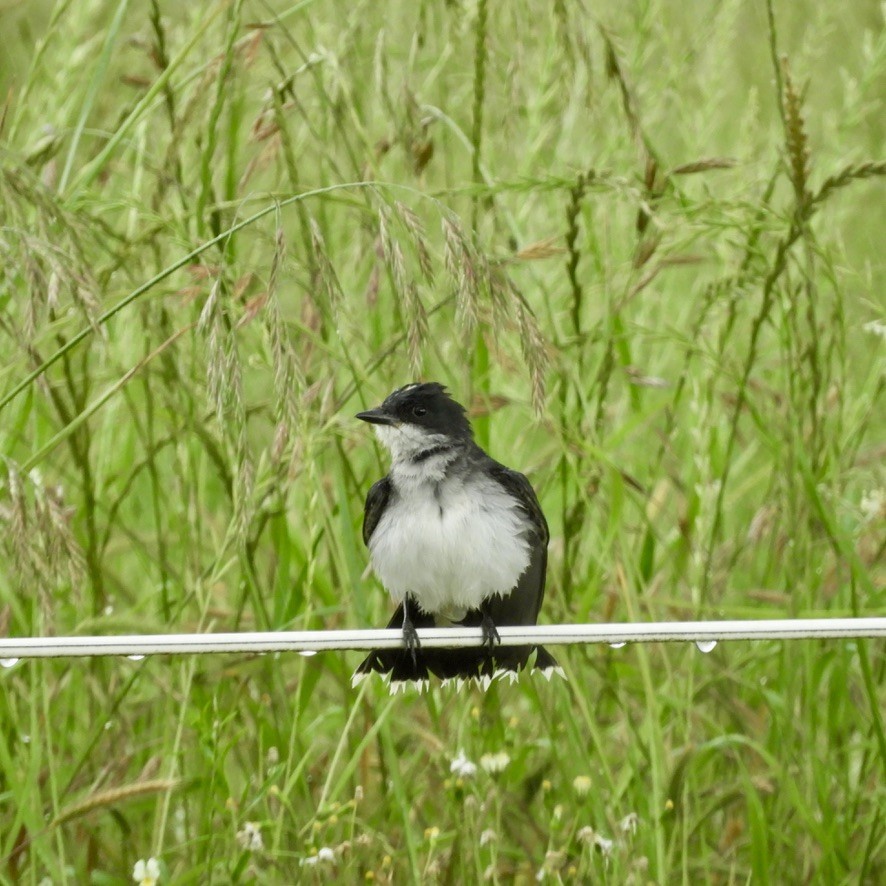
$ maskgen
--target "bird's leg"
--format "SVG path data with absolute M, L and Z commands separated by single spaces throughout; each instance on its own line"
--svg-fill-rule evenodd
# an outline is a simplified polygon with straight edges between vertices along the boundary
M 496 645 L 501 643 L 501 639 L 489 610 L 489 601 L 486 600 L 481 603 L 480 609 L 481 615 L 482 645 L 486 648 L 491 651 Z
M 408 593 L 404 598 L 403 605 L 403 622 L 402 629 L 404 645 L 411 655 L 413 664 L 417 664 L 417 651 L 420 647 L 420 640 L 413 619 L 416 615 L 413 608 L 416 605 Z

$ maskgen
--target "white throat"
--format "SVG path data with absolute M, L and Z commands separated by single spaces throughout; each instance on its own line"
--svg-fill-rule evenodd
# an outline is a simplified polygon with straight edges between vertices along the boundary
M 452 440 L 445 435 L 429 432 L 415 425 L 401 424 L 396 426 L 384 425 L 376 425 L 374 429 L 377 437 L 384 447 L 390 452 L 392 460 L 391 473 L 396 485 L 400 482 L 414 483 L 418 482 L 439 481 L 445 474 L 445 469 L 456 456 L 457 452 L 455 448 L 448 448 L 424 458 L 418 458 L 436 447 L 447 446 Z

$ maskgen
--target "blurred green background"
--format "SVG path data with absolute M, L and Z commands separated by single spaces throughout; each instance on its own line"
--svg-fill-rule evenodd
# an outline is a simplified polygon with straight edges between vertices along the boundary
M 884 172 L 886 45 L 881 4 L 425 2 L 0 3 L 0 83 L 0 629 L 9 636 L 383 626 L 392 610 L 359 538 L 364 494 L 388 464 L 356 413 L 412 379 L 441 380 L 470 410 L 480 443 L 533 481 L 552 529 L 545 622 L 882 615 L 884 608 Z M 137 859 L 158 858 L 161 882 L 347 882 L 876 883 L 884 879 L 884 650 L 881 641 L 723 643 L 706 655 L 690 644 L 560 648 L 568 680 L 390 698 L 380 683 L 349 687 L 357 653 L 14 663 L 0 670 L 0 875 L 4 882 L 130 882 Z

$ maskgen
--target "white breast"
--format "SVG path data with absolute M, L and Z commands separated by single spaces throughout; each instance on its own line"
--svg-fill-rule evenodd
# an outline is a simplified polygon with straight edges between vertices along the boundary
M 485 599 L 495 594 L 508 595 L 529 563 L 528 520 L 509 495 L 493 480 L 480 480 L 468 488 L 460 481 L 449 478 L 439 484 L 428 482 L 410 482 L 404 478 L 370 539 L 369 545 L 374 569 L 385 587 L 398 603 L 408 592 L 425 612 L 444 615 L 453 620 L 462 618 L 466 609 L 475 608 Z

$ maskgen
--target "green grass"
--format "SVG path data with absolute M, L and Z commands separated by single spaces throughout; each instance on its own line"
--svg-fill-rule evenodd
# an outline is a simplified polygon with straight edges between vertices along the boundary
M 442 380 L 470 407 L 480 441 L 500 460 L 531 475 L 552 528 L 545 622 L 883 615 L 884 595 L 884 179 L 886 45 L 879 3 L 694 3 L 590 4 L 502 3 L 96 3 L 5 4 L 0 19 L 6 38 L 0 80 L 0 628 L 15 635 L 383 626 L 392 606 L 370 574 L 359 531 L 364 493 L 386 468 L 384 455 L 352 415 L 412 378 Z M 0 882 L 130 883 L 136 859 L 159 858 L 164 882 L 534 882 L 683 883 L 877 883 L 886 880 L 886 659 L 882 642 L 723 643 L 706 655 L 690 644 L 560 648 L 569 681 L 391 698 L 379 684 L 349 687 L 357 654 L 33 661 L 0 670 Z M 460 750 L 478 769 L 472 774 L 449 771 Z M 496 774 L 481 763 L 501 751 L 510 762 Z

